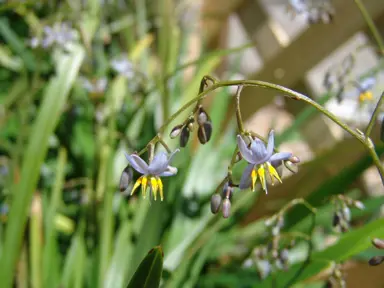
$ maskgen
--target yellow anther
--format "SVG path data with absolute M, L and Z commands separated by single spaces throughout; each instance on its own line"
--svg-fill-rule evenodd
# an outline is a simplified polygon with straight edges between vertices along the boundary
M 261 165 L 258 169 L 257 173 L 258 173 L 260 180 L 263 190 L 265 190 L 267 193 L 266 187 L 265 170 L 264 165 Z
M 136 189 L 140 186 L 142 182 L 143 176 L 141 176 L 135 183 L 133 188 L 131 192 L 131 195 L 133 195 Z
M 268 171 L 271 176 L 272 180 L 272 186 L 274 183 L 273 178 L 276 178 L 281 184 L 282 182 L 282 181 L 276 170 L 271 164 L 267 162 Z
M 160 200 L 163 201 L 163 184 L 160 178 L 158 176 L 157 178 L 157 183 L 159 188 Z
M 144 176 L 142 180 L 142 193 L 144 200 L 146 197 L 146 192 L 147 188 L 148 178 L 147 176 Z
M 255 186 L 257 179 L 257 174 L 256 169 L 253 169 L 251 173 L 251 177 L 252 181 L 251 184 L 252 191 L 255 191 Z
M 157 179 L 155 177 L 151 177 L 150 180 L 152 190 L 154 197 L 155 202 L 157 198 L 157 192 L 159 187 L 158 184 Z
M 372 100 L 373 99 L 373 95 L 371 91 L 364 91 L 366 92 L 362 92 L 359 96 L 359 100 L 360 102 L 364 102 L 368 100 Z

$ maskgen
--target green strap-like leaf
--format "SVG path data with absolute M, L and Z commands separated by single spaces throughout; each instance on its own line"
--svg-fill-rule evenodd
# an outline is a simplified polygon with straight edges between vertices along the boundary
M 155 288 L 159 287 L 160 282 L 162 273 L 163 265 L 163 253 L 161 247 L 157 246 L 157 247 L 153 248 L 143 260 L 136 271 L 127 287 L 128 288 Z

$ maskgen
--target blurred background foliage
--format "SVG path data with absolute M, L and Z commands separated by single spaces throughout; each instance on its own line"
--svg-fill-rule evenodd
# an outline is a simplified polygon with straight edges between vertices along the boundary
M 202 76 L 212 74 L 223 80 L 245 78 L 272 81 L 307 94 L 355 127 L 364 128 L 382 90 L 382 56 L 369 41 L 331 62 L 336 68 L 328 73 L 316 71 L 308 74 L 319 83 L 331 78 L 324 91 L 301 81 L 311 67 L 330 55 L 345 40 L 366 27 L 353 1 L 336 1 L 333 13 L 321 6 L 309 13 L 290 6 L 305 18 L 289 20 L 305 23 L 305 30 L 288 41 L 273 29 L 267 10 L 276 6 L 286 14 L 288 2 L 279 1 L 261 9 L 263 1 L 205 1 L 148 0 L 30 1 L 0 1 L 0 214 L 0 279 L 1 287 L 117 287 L 127 287 L 128 283 L 145 279 L 142 268 L 132 277 L 142 261 L 152 277 L 161 277 L 147 267 L 163 269 L 160 287 L 316 287 L 320 287 L 332 278 L 336 286 L 345 280 L 349 287 L 383 287 L 384 283 L 377 267 L 368 269 L 367 260 L 380 253 L 370 244 L 373 237 L 384 237 L 384 223 L 380 209 L 384 201 L 383 186 L 369 156 L 357 141 L 348 137 L 325 120 L 312 108 L 292 100 L 283 101 L 279 94 L 247 88 L 241 102 L 247 127 L 264 136 L 271 127 L 277 131 L 276 141 L 283 151 L 291 151 L 302 160 L 297 174 L 284 171 L 284 183 L 270 188 L 268 195 L 234 190 L 230 218 L 212 214 L 209 207 L 210 197 L 225 176 L 236 142 L 236 128 L 233 107 L 234 90 L 230 87 L 215 91 L 203 103 L 214 125 L 210 143 L 200 145 L 194 135 L 172 162 L 179 170 L 177 176 L 164 180 L 165 201 L 152 202 L 119 190 L 120 175 L 127 164 L 124 154 L 139 151 L 155 136 L 163 123 L 184 104 L 197 96 Z M 383 28 L 384 2 L 367 0 L 365 4 L 379 27 Z M 189 114 L 183 113 L 164 132 L 164 138 L 172 150 L 179 146 L 178 141 L 169 139 L 168 135 L 173 126 L 181 123 Z M 346 213 L 350 227 L 336 231 L 335 219 L 339 207 Z M 234 13 L 250 36 L 244 41 L 237 41 L 236 34 L 241 34 L 231 23 Z M 372 66 L 360 68 L 357 54 L 370 48 Z M 284 225 L 267 227 L 264 220 L 277 212 L 284 220 Z M 379 139 L 379 125 L 375 125 L 372 136 L 379 156 L 384 152 L 384 145 Z M 252 67 L 254 43 L 263 62 L 257 71 Z M 372 104 L 360 105 L 359 96 L 366 91 L 374 93 Z M 374 84 L 365 87 L 347 85 L 374 77 Z M 322 41 L 321 53 L 301 44 Z M 234 178 L 239 180 L 244 164 L 234 169 Z M 357 20 L 350 25 L 342 21 L 347 16 Z M 303 207 L 301 203 L 309 203 L 317 212 Z M 333 31 L 338 29 L 343 36 L 335 38 Z M 158 244 L 162 249 L 147 253 Z M 298 198 L 307 200 L 294 206 Z M 254 11 L 253 20 L 246 11 Z M 272 33 L 279 41 L 270 41 Z M 342 91 L 351 96 L 340 97 Z

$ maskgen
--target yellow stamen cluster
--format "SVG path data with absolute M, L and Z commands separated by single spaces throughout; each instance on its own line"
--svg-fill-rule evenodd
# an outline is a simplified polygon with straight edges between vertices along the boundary
M 371 91 L 364 91 L 366 92 L 362 92 L 359 96 L 359 101 L 362 102 L 369 101 L 373 99 L 373 95 Z
M 260 182 L 262 186 L 263 190 L 267 192 L 266 181 L 266 171 L 267 173 L 271 179 L 272 185 L 274 185 L 274 179 L 276 179 L 281 183 L 283 182 L 282 181 L 275 168 L 268 162 L 267 162 L 260 165 L 257 166 L 259 167 L 254 167 L 254 168 L 251 173 L 251 181 L 252 179 L 251 185 L 252 191 L 255 191 L 255 185 L 258 177 L 260 180 Z
M 145 199 L 147 195 L 146 192 L 149 184 L 150 188 L 152 191 L 154 198 L 155 202 L 157 198 L 157 192 L 159 191 L 160 196 L 160 200 L 163 201 L 164 196 L 163 195 L 163 184 L 160 177 L 158 177 L 147 175 L 143 175 L 136 181 L 134 185 L 132 190 L 131 195 L 133 195 L 136 189 L 141 185 L 142 194 L 144 199 Z

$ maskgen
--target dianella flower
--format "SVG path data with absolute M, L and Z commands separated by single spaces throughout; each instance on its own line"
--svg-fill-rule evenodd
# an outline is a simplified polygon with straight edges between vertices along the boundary
M 237 144 L 242 157 L 244 159 L 249 163 L 242 175 L 239 186 L 240 189 L 246 189 L 251 186 L 253 192 L 255 190 L 255 183 L 259 177 L 263 190 L 267 193 L 266 177 L 269 176 L 273 186 L 275 178 L 282 183 L 280 176 L 276 170 L 285 160 L 291 159 L 293 153 L 285 152 L 274 153 L 274 132 L 271 130 L 268 141 L 267 148 L 261 140 L 257 138 L 251 141 L 250 146 L 247 145 L 241 135 L 237 135 Z
M 371 76 L 359 81 L 356 81 L 353 85 L 355 89 L 351 91 L 345 93 L 343 88 L 341 91 L 337 96 L 339 102 L 343 99 L 352 98 L 356 98 L 360 102 L 358 103 L 363 103 L 368 102 L 373 100 L 373 95 L 372 91 L 377 82 L 375 76 Z
M 125 58 L 121 57 L 119 58 L 113 59 L 110 64 L 113 70 L 122 75 L 128 79 L 132 79 L 135 75 L 134 66 L 132 62 Z
M 147 194 L 146 193 L 148 187 L 150 190 L 150 195 L 153 195 L 155 201 L 157 198 L 157 192 L 159 192 L 161 201 L 163 201 L 163 185 L 162 181 L 160 177 L 165 177 L 172 176 L 177 174 L 177 168 L 173 167 L 169 165 L 172 160 L 173 156 L 180 150 L 176 149 L 168 158 L 167 154 L 165 152 L 161 152 L 155 155 L 152 161 L 148 164 L 141 158 L 135 154 L 125 154 L 128 161 L 133 168 L 135 170 L 142 175 L 135 183 L 132 190 L 131 195 L 135 192 L 137 188 L 141 185 L 142 194 L 145 199 Z
M 76 30 L 72 29 L 71 24 L 64 22 L 62 23 L 58 22 L 51 26 L 43 26 L 43 37 L 40 39 L 35 37 L 30 40 L 30 46 L 33 48 L 40 46 L 45 49 L 47 49 L 54 45 L 58 45 L 59 46 L 64 47 L 67 43 L 75 41 L 77 37 Z

